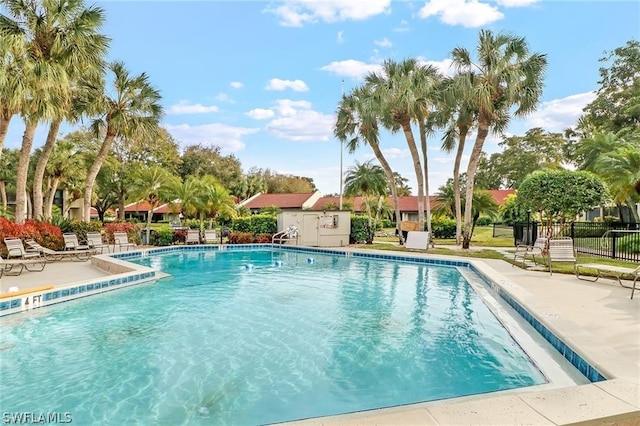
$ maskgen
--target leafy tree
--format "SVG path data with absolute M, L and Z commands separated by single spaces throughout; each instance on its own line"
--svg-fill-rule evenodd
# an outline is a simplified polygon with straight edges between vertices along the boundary
M 599 62 L 609 64 L 600 68 L 600 87 L 596 93 L 596 99 L 584 108 L 584 122 L 602 131 L 610 131 L 615 133 L 623 129 L 634 131 L 640 128 L 640 72 L 640 42 L 636 40 L 629 40 L 626 45 L 605 53 Z
M 144 168 L 137 168 L 133 176 L 131 196 L 134 201 L 142 200 L 147 202 L 149 206 L 147 214 L 146 241 L 150 242 L 150 230 L 154 209 L 159 206 L 162 201 L 166 200 L 167 186 L 171 178 L 171 174 L 162 167 L 158 165 L 154 165 Z
M 382 196 L 386 195 L 388 186 L 388 182 L 384 170 L 380 166 L 372 164 L 372 160 L 361 164 L 357 163 L 348 169 L 345 178 L 345 190 L 344 192 L 346 196 L 363 196 L 367 214 L 370 233 L 367 243 L 370 244 L 373 242 L 373 231 L 372 218 L 371 197 Z
M 113 142 L 117 137 L 136 138 L 143 138 L 149 135 L 157 135 L 159 121 L 163 115 L 160 103 L 160 93 L 150 85 L 148 76 L 144 73 L 132 78 L 122 62 L 114 62 L 108 67 L 113 74 L 113 90 L 112 95 L 101 86 L 88 86 L 85 109 L 96 116 L 92 124 L 92 129 L 98 134 L 105 135 L 99 151 L 88 172 L 85 189 L 83 210 L 85 222 L 89 222 L 93 187 L 98 173 L 109 153 Z
M 55 146 L 47 163 L 45 171 L 45 176 L 49 182 L 43 209 L 43 215 L 45 219 L 50 219 L 52 216 L 53 203 L 58 186 L 67 182 L 71 183 L 74 179 L 79 183 L 83 178 L 85 174 L 85 164 L 82 157 L 77 148 L 72 142 L 65 140 L 60 140 Z
M 493 154 L 487 159 L 484 153 L 479 162 L 476 177 L 476 185 L 486 189 L 494 189 L 507 188 L 516 189 L 528 174 L 541 169 L 562 169 L 562 164 L 568 162 L 563 153 L 564 151 L 565 139 L 561 133 L 546 132 L 540 128 L 534 128 L 527 131 L 524 136 L 516 136 L 504 137 L 499 144 L 501 151 Z
M 200 180 L 200 187 L 201 191 L 198 200 L 198 207 L 200 212 L 201 230 L 203 226 L 204 217 L 213 220 L 221 216 L 229 219 L 237 217 L 234 197 L 230 195 L 224 186 L 213 176 L 207 175 Z
M 199 144 L 195 144 L 185 148 L 182 155 L 182 163 L 179 169 L 180 176 L 184 178 L 188 176 L 199 176 L 210 175 L 215 177 L 225 188 L 239 188 L 243 178 L 241 165 L 239 160 L 234 155 L 224 156 L 221 152 L 221 148 L 217 146 L 209 147 Z
M 546 218 L 547 236 L 551 237 L 553 232 L 552 223 L 556 221 L 564 222 L 568 218 L 573 218 L 577 215 L 594 207 L 601 205 L 607 201 L 608 195 L 606 187 L 602 180 L 592 173 L 584 171 L 552 170 L 533 172 L 521 184 L 518 191 L 517 202 L 521 209 L 539 213 L 541 222 Z
M 499 212 L 501 217 L 504 223 L 511 224 L 515 222 L 521 222 L 527 220 L 527 210 L 522 208 L 517 199 L 517 194 L 511 194 L 506 197 L 503 204 L 499 208 Z
M 498 206 L 494 198 L 487 190 L 476 189 L 473 195 L 474 199 L 472 204 L 473 208 L 472 217 L 473 217 L 472 226 L 472 236 L 478 218 L 482 215 L 492 217 L 496 217 L 498 212 Z M 445 185 L 440 187 L 436 197 L 437 206 L 434 209 L 434 214 L 453 218 L 455 215 L 455 192 L 452 180 L 451 178 Z M 465 201 L 463 196 L 462 201 Z
M 478 127 L 476 139 L 472 149 L 467 170 L 467 181 L 463 236 L 463 248 L 468 248 L 471 238 L 472 202 L 476 170 L 484 142 L 490 131 L 501 133 L 508 120 L 511 108 L 515 108 L 514 115 L 518 117 L 525 116 L 535 110 L 542 91 L 543 77 L 547 64 L 546 55 L 537 53 L 531 54 L 525 39 L 504 33 L 494 34 L 488 30 L 479 31 L 477 51 L 477 62 L 473 62 L 469 50 L 459 47 L 452 51 L 453 64 L 467 76 L 468 81 L 461 85 L 469 90 L 464 96 L 478 113 Z

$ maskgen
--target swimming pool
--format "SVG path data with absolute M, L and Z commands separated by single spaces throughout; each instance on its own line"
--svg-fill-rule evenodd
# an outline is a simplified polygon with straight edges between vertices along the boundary
M 291 420 L 508 389 L 544 383 L 545 379 L 454 267 L 348 258 L 299 252 L 243 251 L 200 251 L 194 250 L 133 260 L 169 272 L 174 276 L 155 285 L 143 285 L 4 319 L 0 334 L 2 353 L 1 384 L 11 392 L 1 392 L 0 405 L 15 411 L 71 411 L 75 422 L 120 424 L 135 420 L 143 423 L 252 424 Z

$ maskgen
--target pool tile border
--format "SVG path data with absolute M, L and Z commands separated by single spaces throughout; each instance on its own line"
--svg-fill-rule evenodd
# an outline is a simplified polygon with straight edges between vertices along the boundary
M 531 313 L 490 276 L 476 266 L 474 262 L 427 257 L 418 254 L 410 255 L 401 255 L 385 254 L 367 251 L 266 244 L 244 244 L 242 245 L 188 245 L 164 247 L 94 256 L 94 264 L 111 271 L 115 270 L 121 273 L 100 279 L 95 279 L 88 282 L 75 283 L 64 287 L 20 296 L 0 302 L 0 316 L 22 312 L 27 310 L 51 305 L 157 279 L 159 271 L 128 262 L 124 260 L 159 254 L 189 251 L 244 251 L 258 249 L 275 249 L 296 252 L 337 255 L 354 257 L 443 266 L 468 268 L 481 277 L 485 283 L 526 321 L 591 382 L 597 382 L 608 380 L 601 372 L 561 339 L 557 334 Z

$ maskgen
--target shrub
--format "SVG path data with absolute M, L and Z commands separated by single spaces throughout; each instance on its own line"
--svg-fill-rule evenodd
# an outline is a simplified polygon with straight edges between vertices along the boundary
M 244 233 L 251 232 L 251 218 L 252 217 L 249 216 L 245 217 L 239 217 L 233 220 L 232 224 L 231 225 L 231 230 L 235 232 L 239 232 Z
M 618 239 L 616 243 L 617 245 L 617 249 L 619 252 L 632 253 L 640 253 L 640 238 L 638 238 L 638 235 L 629 235 Z
M 269 233 L 264 233 L 256 236 L 255 241 L 257 243 L 271 243 L 273 234 Z
M 228 236 L 228 244 L 249 244 L 254 242 L 254 235 L 250 232 L 231 232 Z
M 108 224 L 104 226 L 104 231 L 106 236 L 109 243 L 114 244 L 114 232 L 126 232 L 130 242 L 134 242 L 137 244 L 141 244 L 141 229 L 140 225 L 128 222 L 114 222 Z
M 47 222 L 27 220 L 24 225 L 17 224 L 3 217 L 0 217 L 0 250 L 5 257 L 7 252 L 4 242 L 4 238 L 19 238 L 24 241 L 30 239 L 34 240 L 44 246 L 56 250 L 63 248 L 64 244 L 61 229 Z
M 267 214 L 260 214 L 244 217 L 239 217 L 233 220 L 230 228 L 235 232 L 244 232 L 251 233 L 256 236 L 260 234 L 274 234 L 277 230 L 277 219 L 275 216 Z
M 447 218 L 439 218 L 432 220 L 432 226 L 433 238 L 448 239 L 455 238 L 456 228 L 456 223 L 455 219 Z
M 64 232 L 71 232 L 75 233 L 80 241 L 86 241 L 87 236 L 87 232 L 102 232 L 102 223 L 98 221 L 92 221 L 88 223 L 80 221 L 72 221 L 69 225 L 69 231 Z
M 358 243 L 367 243 L 373 241 L 374 229 L 369 229 L 368 219 L 366 216 L 352 215 L 351 218 L 351 225 L 350 242 L 351 244 Z
M 490 226 L 494 222 L 492 218 L 484 216 L 480 216 L 476 222 L 476 226 Z
M 154 237 L 152 241 L 153 244 L 159 246 L 168 246 L 172 244 L 174 240 L 174 231 L 171 227 L 167 225 L 163 225 L 156 230 L 154 234 Z
M 395 226 L 396 226 L 394 222 L 388 219 L 381 219 L 379 222 L 382 228 L 395 228 Z
M 180 230 L 175 230 L 173 234 L 173 244 L 184 243 L 186 242 L 186 238 L 188 231 L 185 229 L 178 229 Z

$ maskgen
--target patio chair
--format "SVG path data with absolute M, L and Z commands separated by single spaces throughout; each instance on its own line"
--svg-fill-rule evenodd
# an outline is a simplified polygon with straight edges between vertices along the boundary
M 3 274 L 10 275 L 20 275 L 25 268 L 29 271 L 33 271 L 38 272 L 43 270 L 46 264 L 46 260 L 41 258 L 23 259 L 5 259 L 0 256 L 0 278 Z M 19 270 L 15 270 L 16 267 L 19 267 Z
M 24 243 L 29 247 L 30 251 L 39 253 L 48 261 L 54 261 L 61 260 L 65 258 L 74 259 L 82 261 L 88 260 L 96 252 L 93 249 L 89 250 L 84 249 L 76 250 L 71 250 L 56 251 L 43 246 L 33 240 L 28 240 Z
M 514 254 L 514 262 L 513 266 L 519 262 L 517 261 L 522 261 L 522 268 L 526 267 L 525 266 L 525 262 L 530 255 L 535 265 L 537 265 L 536 256 L 544 262 L 541 263 L 546 264 L 544 260 L 547 252 L 547 248 L 548 238 L 544 237 L 538 237 L 535 241 L 533 245 L 518 245 Z
M 123 251 L 123 248 L 126 248 L 127 252 L 130 248 L 135 248 L 136 244 L 132 242 L 129 242 L 127 233 L 125 232 L 114 232 L 114 239 L 115 245 L 119 246 L 119 251 Z
M 625 288 L 631 288 L 631 298 L 632 300 L 636 288 L 636 284 L 640 278 L 640 264 L 635 269 L 631 268 L 610 265 L 586 263 L 587 264 L 576 264 L 575 271 L 577 278 L 584 280 L 595 282 L 601 277 L 608 277 L 617 279 L 619 285 Z M 595 270 L 597 274 L 595 279 L 589 279 L 584 276 L 580 277 L 580 268 Z M 633 279 L 631 286 L 624 285 L 621 279 L 621 277 L 626 275 Z
M 200 244 L 200 231 L 198 230 L 191 229 L 187 231 L 186 239 L 185 240 L 185 244 Z
M 110 254 L 110 248 L 109 244 L 105 243 L 102 236 L 101 232 L 87 232 L 87 245 L 93 249 L 97 251 L 99 248 L 102 255 L 104 248 L 107 248 L 107 250 Z
M 573 262 L 574 270 L 575 271 L 577 263 L 577 259 L 573 243 L 573 239 L 569 237 L 564 237 L 562 238 L 553 238 L 548 241 L 548 262 L 550 275 L 552 275 L 552 266 L 553 262 Z
M 21 239 L 19 238 L 5 238 L 4 242 L 8 250 L 7 258 L 10 259 L 14 258 L 25 259 L 39 259 L 43 257 L 39 252 L 35 251 L 30 251 L 26 249 Z
M 217 233 L 215 229 L 208 229 L 204 231 L 204 240 L 206 244 L 214 244 L 218 242 L 218 238 Z
M 90 246 L 86 244 L 80 244 L 77 235 L 74 233 L 64 233 L 63 236 L 65 244 L 65 250 L 89 250 Z

